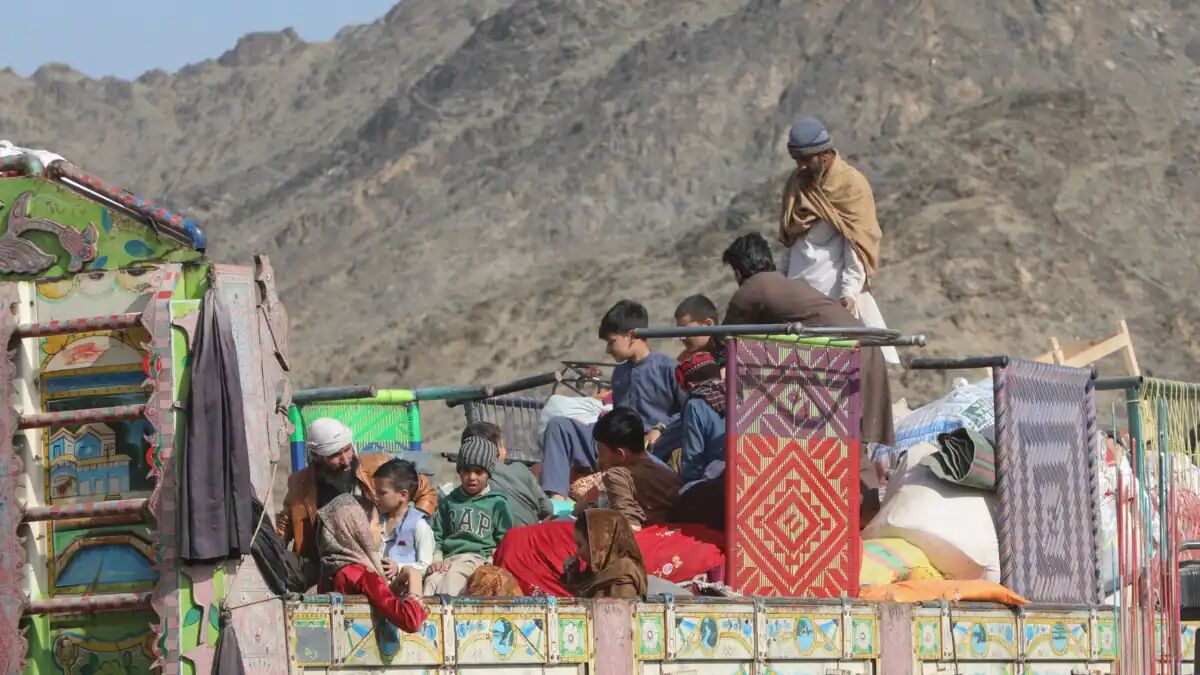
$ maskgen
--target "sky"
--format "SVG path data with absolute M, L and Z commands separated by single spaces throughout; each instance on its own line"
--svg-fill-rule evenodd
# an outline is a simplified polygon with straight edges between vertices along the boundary
M 0 43 L 0 68 L 9 67 L 26 77 L 46 62 L 63 62 L 91 77 L 116 76 L 130 80 L 155 67 L 172 72 L 185 65 L 216 57 L 236 44 L 237 39 L 248 32 L 280 30 L 291 26 L 306 41 L 326 41 L 348 24 L 368 23 L 384 15 L 398 0 L 108 0 L 63 0 L 51 1 L 19 0 L 20 11 L 9 14 L 4 38 Z

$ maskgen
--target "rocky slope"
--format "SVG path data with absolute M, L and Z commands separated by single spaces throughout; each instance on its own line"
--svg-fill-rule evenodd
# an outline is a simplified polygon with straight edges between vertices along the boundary
M 134 81 L 90 80 L 62 66 L 47 65 L 28 79 L 0 71 L 0 138 L 45 147 L 198 217 L 209 232 L 215 258 L 244 260 L 259 250 L 272 255 L 291 316 L 300 385 L 370 382 L 408 386 L 499 380 L 551 368 L 560 357 L 601 357 L 594 326 L 601 311 L 621 296 L 643 299 L 661 324 L 682 296 L 702 290 L 725 300 L 733 287 L 719 253 L 737 233 L 772 230 L 779 188 L 789 165 L 782 144 L 788 122 L 803 113 L 819 116 L 831 127 L 837 146 L 872 179 L 886 236 L 878 299 L 892 325 L 931 336 L 930 354 L 1041 353 L 1047 335 L 1093 337 L 1110 332 L 1117 317 L 1128 317 L 1145 367 L 1172 377 L 1200 379 L 1200 267 L 1193 256 L 1200 234 L 1200 11 L 1191 0 L 988 0 L 923 0 L 898 6 L 868 1 L 624 0 L 603 3 L 539 0 L 407 0 L 372 25 L 345 28 L 329 43 L 305 44 L 293 32 L 248 35 L 221 57 L 169 74 L 153 70 Z M 944 386 L 935 375 L 897 373 L 899 392 L 920 399 Z M 436 440 L 454 436 L 454 414 L 436 406 L 427 425 Z

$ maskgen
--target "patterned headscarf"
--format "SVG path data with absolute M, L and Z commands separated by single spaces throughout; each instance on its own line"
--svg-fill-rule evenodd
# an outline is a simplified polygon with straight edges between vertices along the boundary
M 720 368 L 712 354 L 706 351 L 681 353 L 675 372 L 676 378 L 681 387 L 688 391 L 692 397 L 702 398 L 720 415 L 724 415 L 726 399 L 726 391 L 725 384 L 720 375 Z

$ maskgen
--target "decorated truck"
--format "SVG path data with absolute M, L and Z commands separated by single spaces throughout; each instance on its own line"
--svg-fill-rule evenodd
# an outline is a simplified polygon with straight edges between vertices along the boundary
M 435 401 L 465 402 L 468 418 L 502 417 L 520 460 L 536 462 L 536 398 L 508 395 L 526 386 L 562 380 L 558 375 L 536 377 L 512 387 L 460 387 L 378 391 L 370 388 L 292 391 L 287 318 L 265 256 L 249 267 L 215 263 L 205 256 L 205 237 L 195 222 L 46 153 L 6 148 L 0 159 L 0 299 L 0 335 L 10 346 L 0 365 L 0 387 L 10 404 L 0 408 L 0 673 L 210 673 L 223 640 L 236 640 L 243 672 L 269 674 L 313 672 L 482 673 L 1109 673 L 1192 672 L 1196 624 L 1180 620 L 1177 469 L 1195 458 L 1185 419 L 1198 399 L 1195 386 L 1146 380 L 1098 383 L 1091 372 L 1008 360 L 924 363 L 928 367 L 990 366 L 994 372 L 1002 583 L 1033 602 L 1020 607 L 945 599 L 913 604 L 860 599 L 858 355 L 871 336 L 768 337 L 796 327 L 735 331 L 729 341 L 725 549 L 721 578 L 728 597 L 660 596 L 628 600 L 564 598 L 425 598 L 430 616 L 414 635 L 385 632 L 362 597 L 274 593 L 252 556 L 199 564 L 185 558 L 180 527 L 187 488 L 202 477 L 191 474 L 188 443 L 201 309 L 207 298 L 219 298 L 229 317 L 222 329 L 237 367 L 229 392 L 244 426 L 249 489 L 270 512 L 281 473 L 303 462 L 303 422 L 317 415 L 338 417 L 354 427 L 361 449 L 440 461 L 421 440 L 420 407 Z M 1121 389 L 1130 401 L 1130 454 L 1139 485 L 1123 503 L 1111 588 L 1102 586 L 1096 469 L 1102 453 L 1093 396 L 1097 386 Z

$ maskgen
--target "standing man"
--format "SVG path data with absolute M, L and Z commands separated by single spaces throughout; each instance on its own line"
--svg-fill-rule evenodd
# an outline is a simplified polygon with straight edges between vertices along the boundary
M 317 556 L 314 529 L 318 510 L 343 493 L 366 497 L 373 502 L 376 498 L 373 477 L 376 469 L 394 457 L 388 453 L 375 453 L 361 456 L 357 454 L 351 429 L 339 421 L 331 418 L 319 418 L 309 425 L 306 432 L 306 445 L 310 459 L 310 465 L 290 475 L 283 507 L 276 518 L 276 530 L 285 542 L 291 541 L 294 550 L 305 563 L 306 571 L 315 571 Z M 436 507 L 436 494 L 425 476 L 420 474 L 412 505 L 428 516 Z
M 871 291 L 878 270 L 882 232 L 877 219 L 875 201 L 866 177 L 844 160 L 833 147 L 828 130 L 815 118 L 802 118 L 789 131 L 788 151 L 796 166 L 785 185 L 778 236 L 785 247 L 781 268 L 783 275 L 793 279 L 802 278 L 818 291 L 833 298 L 870 328 L 887 328 Z M 884 347 L 883 353 L 887 361 L 899 364 L 899 357 L 894 347 Z

